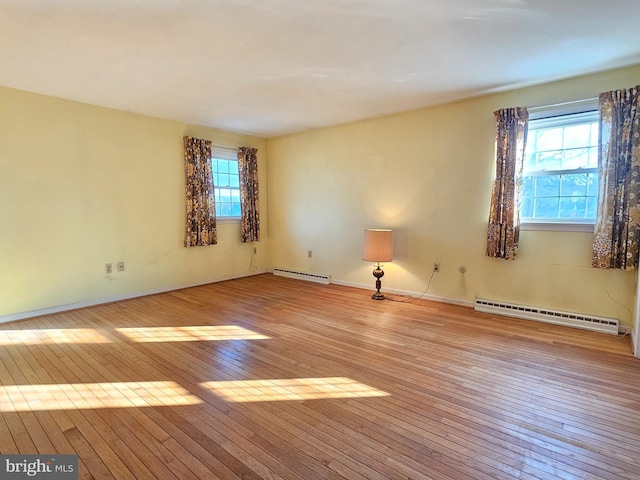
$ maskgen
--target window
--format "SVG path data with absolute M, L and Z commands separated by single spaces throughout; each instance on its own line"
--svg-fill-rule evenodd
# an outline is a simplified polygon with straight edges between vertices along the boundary
M 557 110 L 540 109 L 537 113 L 534 108 L 529 123 L 527 143 L 523 166 L 521 219 L 523 224 L 593 224 L 596 216 L 598 189 L 598 134 L 599 127 L 597 105 L 592 110 L 575 113 L 562 113 Z
M 240 218 L 241 214 L 238 165 L 237 156 L 237 150 L 218 147 L 212 147 L 212 168 L 214 183 L 214 191 L 216 206 L 216 218 Z

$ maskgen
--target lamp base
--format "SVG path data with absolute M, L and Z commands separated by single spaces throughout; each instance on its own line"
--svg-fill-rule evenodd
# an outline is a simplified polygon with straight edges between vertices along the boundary
M 371 298 L 375 300 L 384 300 L 385 298 L 385 296 L 380 292 L 378 291 L 374 293 Z
M 371 298 L 375 300 L 384 300 L 385 296 L 380 292 L 381 286 L 381 277 L 385 275 L 379 263 L 373 271 L 373 275 L 376 279 L 376 289 L 377 291 L 373 294 Z

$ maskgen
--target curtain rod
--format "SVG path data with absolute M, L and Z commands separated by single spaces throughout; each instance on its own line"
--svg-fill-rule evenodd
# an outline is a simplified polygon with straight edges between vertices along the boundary
M 240 147 L 236 146 L 233 146 L 217 144 L 218 143 L 212 143 L 212 147 L 216 148 L 235 149 L 237 150 Z
M 574 101 L 564 102 L 553 104 L 533 106 L 534 107 L 528 107 L 528 111 L 544 110 L 563 107 L 578 106 L 582 104 L 597 104 L 599 97 L 594 97 L 592 98 L 588 98 Z

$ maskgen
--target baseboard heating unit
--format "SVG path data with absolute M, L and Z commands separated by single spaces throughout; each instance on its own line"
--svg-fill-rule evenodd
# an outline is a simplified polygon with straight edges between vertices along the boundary
M 274 275 L 308 281 L 327 285 L 330 284 L 331 276 L 324 274 L 310 273 L 291 270 L 279 268 L 274 268 L 273 273 Z
M 619 325 L 618 320 L 581 314 L 551 310 L 542 308 L 512 304 L 482 299 L 476 299 L 475 306 L 476 311 L 501 315 L 537 321 L 578 328 L 591 330 L 599 332 L 617 335 L 619 332 Z

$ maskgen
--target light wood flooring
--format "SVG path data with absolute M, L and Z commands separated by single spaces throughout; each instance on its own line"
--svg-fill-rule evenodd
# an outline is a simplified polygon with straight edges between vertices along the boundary
M 0 453 L 78 453 L 81 479 L 366 479 L 640 479 L 640 362 L 631 355 L 630 339 L 478 313 L 469 308 L 422 301 L 408 304 L 371 300 L 369 291 L 332 285 L 326 286 L 267 275 L 251 277 L 0 325 Z

